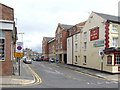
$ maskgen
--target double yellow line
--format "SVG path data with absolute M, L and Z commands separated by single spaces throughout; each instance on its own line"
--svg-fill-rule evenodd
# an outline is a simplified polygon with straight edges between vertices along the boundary
M 33 75 L 35 82 L 34 80 L 34 84 L 41 84 L 42 82 L 42 81 L 38 74 L 28 65 L 27 65 L 29 69 Z

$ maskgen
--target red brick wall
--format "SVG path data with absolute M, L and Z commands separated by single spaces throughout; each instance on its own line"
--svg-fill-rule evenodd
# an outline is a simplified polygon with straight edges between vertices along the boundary
M 11 8 L 5 5 L 1 4 L 0 5 L 0 12 L 1 12 L 0 16 L 1 14 L 0 19 L 7 20 L 14 20 L 14 12 L 13 8 Z
M 62 34 L 62 50 L 67 50 L 67 42 L 68 32 L 67 31 L 63 31 Z
M 3 75 L 12 75 L 12 67 L 11 54 L 11 44 L 12 38 L 11 31 L 6 31 L 5 34 L 6 39 L 5 40 L 6 47 L 5 48 L 5 52 L 6 52 L 5 56 L 5 60 L 2 65 L 2 67 L 3 71 L 2 69 Z
M 12 68 L 11 53 L 11 47 L 12 35 L 12 31 L 9 31 L 5 30 L 5 61 L 0 61 L 0 68 L 1 66 L 0 71 L 0 75 L 12 75 L 12 69 L 14 68 Z M 14 12 L 13 8 L 11 8 L 5 5 L 1 4 L 0 5 L 0 19 L 5 20 L 12 20 L 13 22 L 14 18 Z

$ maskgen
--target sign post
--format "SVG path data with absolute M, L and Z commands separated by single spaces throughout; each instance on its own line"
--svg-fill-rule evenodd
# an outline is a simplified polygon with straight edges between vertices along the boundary
M 14 56 L 17 58 L 18 62 L 18 67 L 19 77 L 20 75 L 20 58 L 22 58 L 24 56 L 23 51 L 23 42 L 17 42 L 16 52 L 15 52 Z
M 103 61 L 104 53 L 103 49 L 100 49 L 99 51 L 99 55 L 101 58 L 101 71 L 103 71 Z

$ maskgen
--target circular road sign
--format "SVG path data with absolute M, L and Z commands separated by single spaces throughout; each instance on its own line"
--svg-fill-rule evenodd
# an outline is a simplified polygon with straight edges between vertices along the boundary
M 20 50 L 23 48 L 20 46 L 18 46 L 17 49 Z

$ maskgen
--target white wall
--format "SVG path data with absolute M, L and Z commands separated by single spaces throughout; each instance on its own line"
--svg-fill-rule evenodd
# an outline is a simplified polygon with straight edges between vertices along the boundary
M 73 52 L 72 54 L 73 50 L 72 52 L 73 46 L 72 44 L 73 40 L 72 42 L 72 37 L 68 37 L 67 40 L 67 64 L 72 64 L 73 60 Z

